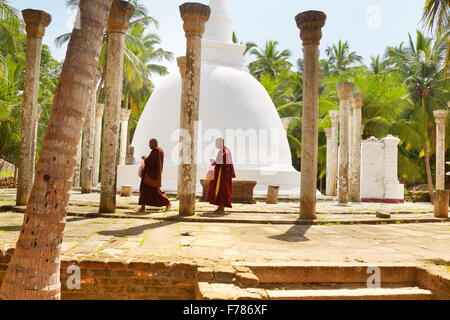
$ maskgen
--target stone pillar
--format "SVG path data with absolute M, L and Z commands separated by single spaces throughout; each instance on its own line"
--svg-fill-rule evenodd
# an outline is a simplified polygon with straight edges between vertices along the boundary
M 135 165 L 136 163 L 135 154 L 135 150 L 133 146 L 129 145 L 127 149 L 126 164 L 127 165 Z
M 332 177 L 330 174 L 331 168 L 334 161 L 332 157 L 333 148 L 332 135 L 332 128 L 326 128 L 324 129 L 327 141 L 326 142 L 326 193 L 328 196 L 331 192 L 332 194 L 331 187 L 331 181 Z
M 449 200 L 449 191 L 447 190 L 436 190 L 435 194 L 434 209 L 434 216 L 438 218 L 448 218 Z
M 102 138 L 101 140 L 102 134 L 102 122 L 104 110 L 104 104 L 97 104 L 96 109 L 95 131 L 94 146 L 93 169 L 93 187 L 97 187 L 99 183 L 100 163 L 101 146 Z
M 120 114 L 122 97 L 123 67 L 125 43 L 125 34 L 134 11 L 134 6 L 126 1 L 114 0 L 109 16 L 108 25 L 109 36 L 106 79 L 105 83 L 106 89 L 106 99 L 103 129 L 102 150 L 101 185 L 100 206 L 99 211 L 103 213 L 114 213 L 116 210 L 116 181 L 118 148 L 119 146 L 119 136 Z
M 121 126 L 120 139 L 120 153 L 119 164 L 121 165 L 125 165 L 126 163 L 127 152 L 128 138 L 128 124 L 131 111 L 128 109 L 122 109 L 121 112 L 121 121 L 120 128 Z
M 434 110 L 433 114 L 435 118 L 436 126 L 436 190 L 445 190 L 445 151 L 446 149 L 445 144 L 446 126 L 448 115 L 448 110 Z
M 361 150 L 362 128 L 362 110 L 361 110 L 364 98 L 364 95 L 361 93 L 355 93 L 352 100 L 352 108 L 353 112 L 352 121 L 352 132 L 351 130 L 353 136 L 351 145 L 352 149 L 350 161 L 351 165 L 350 167 L 349 188 L 349 193 L 350 201 L 355 202 L 361 202 Z
M 322 35 L 321 29 L 325 24 L 326 16 L 323 12 L 317 11 L 308 11 L 298 14 L 295 18 L 297 25 L 300 30 L 300 37 L 303 42 L 304 52 L 304 72 L 303 77 L 304 81 L 303 96 L 302 154 L 301 171 L 300 218 L 309 219 L 316 219 L 316 213 L 317 167 L 318 149 L 318 100 L 319 72 L 318 63 L 319 53 L 318 48 Z
M 82 136 L 81 136 L 78 144 L 77 151 L 76 161 L 76 165 L 73 178 L 73 183 L 72 187 L 75 188 L 79 188 L 80 186 L 81 165 L 82 155 Z
M 337 85 L 338 94 L 340 101 L 340 134 L 339 157 L 339 163 L 338 178 L 339 182 L 338 187 L 338 199 L 339 203 L 344 204 L 348 203 L 349 199 L 349 140 L 350 142 L 349 133 L 349 116 L 352 93 L 354 88 L 354 84 L 350 82 L 342 82 Z
M 180 215 L 191 215 L 195 214 L 195 203 L 197 172 L 196 159 L 196 151 L 197 124 L 199 117 L 199 107 L 201 64 L 201 40 L 205 30 L 205 25 L 209 18 L 211 11 L 208 6 L 198 3 L 186 3 L 180 6 L 180 13 L 184 23 L 184 29 L 187 42 L 186 51 L 186 74 L 182 96 L 181 114 L 185 116 L 180 118 L 181 126 L 180 148 L 180 175 L 179 180 L 180 188 L 178 197 L 180 201 L 179 206 L 179 211 Z M 190 139 L 187 142 L 183 139 Z
M 34 181 L 35 149 L 36 144 L 34 140 L 36 139 L 35 132 L 37 117 L 37 103 L 39 83 L 40 68 L 42 45 L 42 39 L 45 33 L 45 28 L 51 23 L 51 17 L 48 13 L 38 10 L 27 9 L 22 11 L 24 21 L 26 25 L 27 41 L 27 46 L 25 67 L 23 101 L 21 121 L 21 137 L 19 163 L 18 179 L 16 201 L 16 205 L 26 205 L 28 201 Z
M 90 102 L 88 112 L 87 112 L 83 129 L 82 147 L 81 162 L 81 172 L 80 177 L 81 193 L 91 193 L 93 185 L 93 165 L 94 161 L 95 137 L 97 94 L 98 83 L 100 79 L 100 70 L 98 70 L 94 80 L 92 88 Z
M 186 56 L 182 56 L 177 58 L 177 63 L 179 68 L 181 79 L 181 101 L 180 108 L 182 108 L 184 104 L 184 99 L 186 71 Z M 182 172 L 182 167 L 180 164 L 178 167 L 177 194 L 177 197 L 179 197 L 181 192 L 182 182 L 181 176 Z M 180 147 L 185 144 L 184 137 L 181 133 L 180 136 L 180 140 L 179 161 L 181 165 L 183 159 L 185 155 L 183 154 L 184 148 Z M 180 117 L 180 128 L 184 128 L 186 121 L 186 114 L 181 112 Z
M 338 158 L 338 153 L 339 131 L 339 110 L 333 110 L 329 112 L 331 120 L 331 125 L 332 123 L 331 130 L 330 160 L 329 167 L 327 164 L 327 189 L 326 194 L 329 196 L 336 196 L 337 182 Z M 328 148 L 327 150 L 327 156 L 328 154 Z
M 34 132 L 31 142 L 32 140 L 32 147 L 31 149 L 33 153 L 32 158 L 33 159 L 37 158 L 36 157 L 36 150 L 38 142 L 39 127 L 39 123 L 42 112 L 42 108 L 39 106 L 37 106 L 36 120 L 34 124 Z M 33 160 L 33 170 L 35 167 L 34 161 Z

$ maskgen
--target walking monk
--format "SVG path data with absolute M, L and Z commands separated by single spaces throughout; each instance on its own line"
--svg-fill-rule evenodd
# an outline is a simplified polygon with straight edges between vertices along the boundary
M 208 202 L 219 207 L 213 212 L 222 214 L 225 213 L 225 207 L 231 208 L 232 186 L 232 179 L 236 177 L 234 167 L 230 150 L 224 146 L 224 139 L 219 137 L 216 141 L 216 146 L 219 150 L 216 160 L 211 162 L 214 167 L 214 179 L 210 181 L 208 192 Z
M 146 205 L 154 207 L 166 207 L 166 211 L 170 211 L 171 204 L 165 193 L 161 189 L 162 182 L 161 184 L 164 159 L 164 151 L 158 147 L 158 141 L 155 139 L 150 139 L 149 146 L 151 151 L 148 157 L 144 161 L 145 165 L 142 171 L 141 178 L 139 205 L 141 205 L 139 212 L 145 212 L 145 207 Z

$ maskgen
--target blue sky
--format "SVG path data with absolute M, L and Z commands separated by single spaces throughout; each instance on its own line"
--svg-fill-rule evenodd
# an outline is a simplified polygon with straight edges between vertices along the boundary
M 294 62 L 301 54 L 301 46 L 299 32 L 294 21 L 295 14 L 308 10 L 322 10 L 328 15 L 327 23 L 323 31 L 321 50 L 323 56 L 326 47 L 340 40 L 348 40 L 352 49 L 364 57 L 366 63 L 370 61 L 370 56 L 382 54 L 388 45 L 398 45 L 402 40 L 406 42 L 408 33 L 414 33 L 418 29 L 422 29 L 421 17 L 424 0 L 276 0 L 228 0 L 228 6 L 234 21 L 234 28 L 240 40 L 245 41 L 253 41 L 262 46 L 267 39 L 275 39 L 279 41 L 281 48 L 292 50 Z M 160 26 L 158 32 L 163 40 L 162 44 L 164 49 L 174 52 L 175 56 L 184 55 L 185 41 L 181 19 L 179 15 L 178 6 L 187 1 L 181 0 L 141 0 L 149 9 L 150 14 L 159 20 Z M 63 60 L 65 53 L 65 48 L 55 48 L 54 39 L 59 35 L 70 31 L 74 14 L 68 11 L 64 0 L 9 0 L 10 4 L 19 9 L 32 8 L 46 11 L 52 15 L 53 19 L 52 24 L 48 27 L 44 42 L 51 47 L 53 54 L 59 60 Z M 176 62 L 166 63 L 170 71 L 177 71 Z M 203 0 L 198 2 L 208 4 L 210 0 Z

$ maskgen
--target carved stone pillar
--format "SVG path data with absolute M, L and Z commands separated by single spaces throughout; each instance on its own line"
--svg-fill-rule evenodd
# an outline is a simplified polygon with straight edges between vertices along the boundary
M 330 174 L 332 165 L 333 165 L 334 160 L 332 157 L 333 148 L 332 133 L 332 128 L 326 128 L 325 131 L 327 141 L 326 142 L 326 193 L 328 196 L 331 192 L 331 183 L 332 175 Z
M 99 183 L 100 163 L 101 145 L 102 141 L 101 136 L 102 138 L 102 124 L 104 109 L 104 104 L 97 104 L 96 109 L 95 130 L 94 147 L 93 170 L 93 187 L 97 187 Z
M 349 199 L 349 132 L 349 114 L 352 95 L 353 94 L 354 84 L 350 82 L 340 82 L 337 86 L 340 103 L 340 135 L 339 158 L 339 165 L 338 178 L 339 182 L 338 187 L 338 197 L 339 203 L 344 204 L 348 203 Z
M 81 171 L 80 179 L 81 191 L 83 193 L 91 193 L 93 185 L 93 170 L 94 160 L 95 138 L 96 115 L 97 95 L 98 84 L 101 75 L 98 69 L 93 85 L 91 93 L 91 98 L 89 108 L 86 117 L 83 130 L 82 146 Z
M 51 17 L 48 13 L 38 10 L 27 9 L 22 11 L 23 16 L 26 27 L 27 39 L 27 45 L 25 66 L 24 87 L 24 96 L 21 121 L 21 137 L 16 201 L 16 205 L 26 205 L 29 199 L 34 180 L 34 176 L 36 137 L 37 108 L 40 68 L 42 45 L 42 41 L 46 27 L 51 23 Z
M 120 153 L 119 164 L 121 165 L 125 165 L 126 163 L 127 148 L 128 140 L 128 124 L 131 111 L 127 109 L 123 109 L 121 110 L 120 135 Z
M 180 150 L 180 167 L 181 165 L 179 181 L 180 185 L 179 192 L 179 214 L 186 216 L 195 214 L 195 201 L 197 176 L 196 153 L 196 144 L 197 130 L 196 126 L 199 116 L 200 81 L 201 71 L 201 51 L 202 47 L 201 40 L 205 30 L 205 25 L 210 16 L 211 11 L 208 6 L 198 3 L 186 3 L 180 6 L 180 13 L 184 23 L 184 29 L 187 42 L 186 51 L 186 75 L 183 87 L 181 113 L 183 115 L 180 119 L 181 123 Z
M 108 51 L 106 81 L 106 99 L 103 129 L 102 154 L 101 181 L 100 212 L 105 213 L 114 213 L 116 210 L 116 184 L 117 162 L 117 156 L 119 144 L 119 136 L 120 114 L 122 97 L 123 67 L 125 43 L 125 34 L 134 11 L 134 6 L 126 1 L 114 0 L 109 16 L 108 25 L 109 36 L 108 41 Z
M 361 109 L 363 104 L 364 96 L 362 93 L 355 93 L 352 100 L 352 107 L 353 111 L 352 122 L 353 120 L 352 129 L 352 149 L 350 163 L 351 163 L 350 170 L 350 178 L 349 193 L 350 201 L 355 202 L 361 202 L 361 158 L 361 149 L 362 127 L 362 111 Z
M 295 19 L 300 32 L 300 36 L 303 43 L 304 51 L 304 67 L 303 108 L 302 121 L 303 119 L 302 132 L 302 150 L 301 173 L 300 217 L 306 219 L 316 219 L 316 213 L 317 168 L 318 148 L 318 100 L 319 74 L 318 61 L 319 55 L 318 48 L 322 35 L 322 28 L 325 24 L 326 16 L 323 12 L 317 11 L 307 11 L 297 15 Z
M 185 96 L 184 94 L 185 90 L 186 66 L 186 57 L 182 56 L 177 58 L 177 63 L 179 68 L 181 79 L 181 101 L 180 108 L 182 108 L 184 104 L 184 100 Z M 179 161 L 181 165 L 182 159 L 186 156 L 183 152 L 184 148 L 180 146 L 188 141 L 184 141 L 185 136 L 180 132 L 180 140 Z M 177 196 L 179 197 L 181 191 L 182 181 L 181 177 L 182 171 L 182 167 L 180 164 L 178 167 Z M 182 128 L 186 122 L 186 114 L 181 112 L 180 117 L 180 128 Z
M 330 155 L 330 159 L 329 168 L 327 168 L 327 189 L 326 194 L 329 196 L 336 196 L 337 182 L 338 158 L 338 152 L 339 130 L 339 110 L 333 110 L 329 112 L 331 120 L 331 134 Z
M 446 151 L 445 145 L 446 125 L 448 117 L 448 110 L 435 110 L 433 113 L 435 119 L 436 125 L 436 190 L 445 190 L 445 149 Z

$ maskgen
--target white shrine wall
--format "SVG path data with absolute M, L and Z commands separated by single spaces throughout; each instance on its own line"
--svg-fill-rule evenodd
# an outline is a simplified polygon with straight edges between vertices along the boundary
M 404 202 L 404 184 L 401 184 L 398 178 L 398 145 L 400 141 L 398 138 L 388 135 L 386 138 L 379 140 L 373 137 L 367 140 L 362 141 L 361 148 L 361 195 L 362 201 L 366 202 L 379 201 L 384 202 L 399 203 Z

